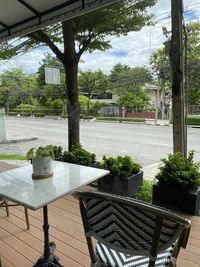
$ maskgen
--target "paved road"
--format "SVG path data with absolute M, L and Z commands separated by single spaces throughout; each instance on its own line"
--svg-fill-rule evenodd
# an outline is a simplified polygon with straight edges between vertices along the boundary
M 155 163 L 160 161 L 161 158 L 172 152 L 172 127 L 168 126 L 156 126 L 127 124 L 113 123 L 97 122 L 85 122 L 81 122 L 81 142 L 84 148 L 97 154 L 98 160 L 104 155 L 130 155 L 145 166 Z M 12 144 L 0 144 L 0 152 L 14 153 L 25 153 L 30 147 L 48 144 L 60 145 L 67 149 L 67 121 L 44 118 L 45 119 L 25 118 L 6 118 L 6 129 L 8 138 L 12 135 L 13 138 L 20 135 L 28 137 L 37 136 L 38 140 L 27 142 Z M 188 128 L 188 149 L 195 149 L 196 153 L 196 159 L 200 161 L 200 129 Z

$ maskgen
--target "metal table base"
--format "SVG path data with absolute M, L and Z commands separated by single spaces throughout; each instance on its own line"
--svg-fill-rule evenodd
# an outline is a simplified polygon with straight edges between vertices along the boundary
M 44 255 L 38 259 L 39 260 L 35 263 L 33 267 L 62 267 L 64 266 L 59 263 L 59 259 L 58 257 L 54 255 L 54 252 L 56 245 L 54 242 L 49 242 L 49 233 L 48 214 L 48 210 L 47 206 L 44 206 L 43 209 L 43 217 L 44 223 L 43 227 L 44 233 Z

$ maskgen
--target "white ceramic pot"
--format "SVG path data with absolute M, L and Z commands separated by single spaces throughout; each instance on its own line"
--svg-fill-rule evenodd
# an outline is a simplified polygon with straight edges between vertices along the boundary
M 32 159 L 33 173 L 32 175 L 33 179 L 42 179 L 47 178 L 53 175 L 52 168 L 52 160 L 49 155 L 46 157 L 38 158 L 34 158 Z

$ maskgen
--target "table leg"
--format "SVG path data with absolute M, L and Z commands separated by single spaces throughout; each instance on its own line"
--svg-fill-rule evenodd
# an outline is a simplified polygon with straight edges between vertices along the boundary
M 59 259 L 58 257 L 54 255 L 54 252 L 56 245 L 54 242 L 49 242 L 49 233 L 48 214 L 48 210 L 47 206 L 44 206 L 43 209 L 43 218 L 44 222 L 43 226 L 44 234 L 44 255 L 38 259 L 37 263 L 33 265 L 35 266 L 32 267 L 48 267 L 52 266 L 59 267 L 64 267 L 59 263 Z

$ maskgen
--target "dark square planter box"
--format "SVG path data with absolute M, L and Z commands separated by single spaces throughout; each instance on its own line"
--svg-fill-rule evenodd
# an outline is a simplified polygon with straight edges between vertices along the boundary
M 195 215 L 199 215 L 198 214 L 200 207 L 200 187 L 197 191 L 191 192 L 186 192 L 175 189 L 169 187 L 157 185 L 153 185 L 153 204 L 163 206 L 170 209 L 174 209 L 179 211 L 183 211 L 189 214 Z
M 105 176 L 98 180 L 98 190 L 104 192 L 120 195 L 124 196 L 133 197 L 139 190 L 142 184 L 143 180 L 143 171 L 140 171 L 140 172 L 131 176 L 127 178 L 116 177 L 112 177 L 109 175 Z

